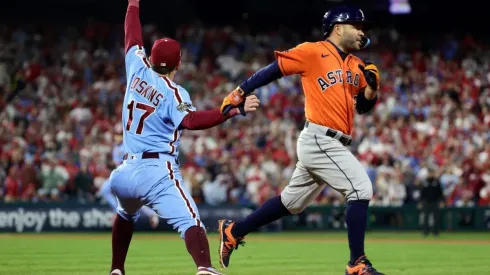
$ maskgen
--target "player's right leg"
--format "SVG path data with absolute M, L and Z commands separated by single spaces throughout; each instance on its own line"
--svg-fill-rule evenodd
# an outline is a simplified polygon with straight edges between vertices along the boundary
M 319 181 L 317 177 L 306 168 L 301 159 L 299 159 L 290 182 L 282 192 L 281 195 L 268 200 L 263 205 L 248 216 L 242 222 L 236 222 L 229 220 L 219 220 L 219 227 L 220 241 L 219 252 L 220 264 L 224 267 L 228 266 L 232 252 L 237 249 L 239 245 L 243 243 L 243 239 L 247 234 L 260 227 L 275 221 L 285 216 L 302 212 L 322 191 L 326 185 L 324 182 Z M 305 131 L 303 131 L 297 145 L 299 149 L 307 140 Z
M 162 218 L 168 221 L 169 224 L 180 233 L 181 238 L 184 239 L 187 250 L 195 262 L 197 269 L 197 275 L 223 275 L 212 267 L 208 241 L 206 231 L 204 225 L 201 221 L 197 207 L 192 197 L 187 190 L 181 176 L 176 164 L 170 161 L 161 161 L 148 173 L 157 173 L 168 172 L 168 175 L 163 178 L 151 188 L 143 200 Z

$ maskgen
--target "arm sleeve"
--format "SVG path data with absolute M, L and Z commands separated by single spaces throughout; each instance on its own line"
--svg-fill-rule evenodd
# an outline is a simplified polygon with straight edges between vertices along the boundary
M 261 69 L 255 73 L 241 84 L 240 87 L 245 93 L 245 95 L 252 93 L 256 89 L 266 85 L 273 81 L 278 79 L 282 77 L 283 75 L 278 65 L 278 61 L 274 61 L 274 62 L 265 67 Z
M 310 56 L 312 55 L 312 51 L 310 48 L 309 43 L 303 43 L 287 51 L 275 51 L 275 55 L 279 65 L 282 75 L 286 76 L 296 74 L 305 75 L 309 70 L 311 62 L 310 61 Z
M 126 55 L 125 59 L 126 71 L 128 79 L 133 74 L 137 71 L 142 68 L 150 68 L 150 64 L 147 58 L 143 45 L 142 32 L 141 25 L 139 17 L 139 2 L 135 0 L 131 0 L 127 10 L 124 29 L 125 31 L 125 49 Z
M 360 91 L 357 96 L 356 99 L 356 109 L 359 114 L 363 114 L 369 112 L 375 105 L 379 96 L 377 96 L 370 100 L 366 99 L 364 92 L 365 91 Z
M 218 109 L 199 111 L 190 111 L 183 119 L 180 125 L 179 129 L 197 130 L 201 130 L 211 128 L 218 125 L 222 123 L 228 119 L 238 114 L 238 110 L 236 108 L 232 110 L 225 116 L 221 113 L 219 107 Z
M 124 29 L 125 33 L 125 52 L 127 53 L 130 48 L 135 45 L 143 45 L 143 41 L 141 24 L 139 16 L 139 1 L 134 0 L 130 0 L 127 10 L 125 20 L 125 25 Z

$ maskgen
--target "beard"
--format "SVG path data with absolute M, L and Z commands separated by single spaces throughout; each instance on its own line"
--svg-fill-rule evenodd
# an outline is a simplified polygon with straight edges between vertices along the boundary
M 358 51 L 360 50 L 361 46 L 361 45 L 360 41 L 356 38 L 351 38 L 353 39 L 348 39 L 344 40 L 343 47 L 343 48 L 349 52 Z

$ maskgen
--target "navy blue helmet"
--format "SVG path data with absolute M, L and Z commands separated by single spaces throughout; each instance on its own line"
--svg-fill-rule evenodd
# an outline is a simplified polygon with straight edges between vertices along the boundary
M 324 38 L 327 38 L 335 24 L 359 24 L 359 23 L 363 25 L 363 30 L 367 30 L 372 28 L 372 22 L 366 20 L 363 12 L 360 8 L 349 6 L 339 6 L 341 7 L 336 7 L 329 10 L 324 16 L 322 20 L 322 30 Z

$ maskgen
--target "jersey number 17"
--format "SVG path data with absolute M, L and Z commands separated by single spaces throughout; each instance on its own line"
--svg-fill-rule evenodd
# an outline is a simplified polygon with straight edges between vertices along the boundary
M 132 123 L 133 123 L 133 115 L 134 109 L 138 109 L 139 110 L 144 111 L 139 120 L 137 125 L 136 134 L 141 135 L 144 128 L 144 123 L 147 118 L 155 111 L 155 107 L 138 102 L 136 102 L 133 100 L 127 105 L 127 109 L 129 110 L 129 117 L 126 126 L 126 131 L 130 131 Z

